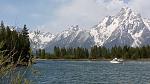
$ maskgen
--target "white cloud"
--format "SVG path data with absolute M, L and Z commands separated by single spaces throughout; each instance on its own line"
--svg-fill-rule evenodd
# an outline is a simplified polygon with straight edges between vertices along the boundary
M 128 6 L 142 13 L 143 16 L 148 16 L 150 7 L 150 0 L 130 0 L 127 5 L 123 0 L 72 0 L 71 2 L 66 4 L 62 6 L 57 10 L 56 9 L 55 16 L 55 20 L 49 22 L 43 25 L 42 28 L 43 31 L 49 31 L 53 33 L 60 32 L 68 28 L 69 26 L 78 24 L 80 28 L 90 28 L 95 25 L 99 23 L 98 22 L 102 20 L 105 16 L 109 15 L 113 15 L 120 11 L 121 8 L 125 6 Z
M 128 5 L 130 6 L 128 7 L 130 7 L 141 14 L 142 16 L 142 17 L 146 18 L 150 18 L 150 0 L 131 0 Z

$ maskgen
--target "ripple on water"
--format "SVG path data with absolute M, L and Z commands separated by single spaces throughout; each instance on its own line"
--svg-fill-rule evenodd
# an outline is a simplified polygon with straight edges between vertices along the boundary
M 26 77 L 30 79 L 36 84 L 119 84 L 117 83 L 126 84 L 145 84 L 150 83 L 150 62 L 144 62 L 132 61 L 126 62 L 123 64 L 112 64 L 107 61 L 67 61 L 50 61 L 46 60 L 48 61 L 38 61 L 37 64 L 35 64 L 31 67 L 40 71 L 40 75 L 32 75 L 30 71 L 28 71 Z

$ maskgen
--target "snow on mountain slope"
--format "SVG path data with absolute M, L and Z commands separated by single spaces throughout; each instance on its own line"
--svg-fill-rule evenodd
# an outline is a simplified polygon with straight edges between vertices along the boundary
M 149 30 L 150 30 L 150 19 L 148 19 L 144 18 L 143 20 L 145 25 L 146 25 Z
M 34 31 L 36 32 L 30 32 L 29 34 L 31 45 L 32 48 L 35 49 L 41 49 L 45 48 L 45 47 L 49 42 L 53 40 L 55 36 L 48 32 L 47 33 L 38 31 Z
M 146 19 L 143 19 L 140 14 L 133 12 L 130 8 L 126 7 L 123 7 L 120 12 L 114 16 L 108 16 L 103 19 L 100 23 L 89 30 L 84 30 L 79 28 L 77 24 L 77 26 L 73 26 L 67 30 L 64 31 L 56 35 L 48 34 L 45 36 L 47 34 L 42 33 L 37 33 L 39 34 L 33 33 L 30 34 L 31 42 L 33 42 L 34 45 L 32 46 L 35 48 L 44 48 L 47 50 L 53 50 L 54 45 L 55 46 L 64 47 L 82 47 L 89 48 L 95 45 L 100 46 L 105 46 L 109 48 L 115 46 L 122 46 L 126 45 L 134 47 L 139 47 L 145 45 L 150 45 L 150 20 Z
M 102 46 L 105 41 L 109 38 L 112 33 L 117 27 L 119 22 L 117 22 L 119 21 L 113 18 L 115 17 L 109 16 L 107 17 L 98 25 L 97 26 L 96 28 L 91 29 L 90 34 L 94 37 L 95 45 L 100 46 Z
M 141 36 L 144 35 L 146 29 L 146 31 L 148 35 L 150 35 L 149 33 L 150 31 L 148 30 L 147 29 L 149 29 L 148 25 L 147 27 L 146 25 L 141 17 L 141 15 L 134 12 L 129 8 L 127 6 L 126 8 L 122 8 L 120 12 L 115 16 L 110 16 L 105 18 L 97 27 L 92 29 L 90 33 L 93 37 L 94 35 L 95 43 L 97 46 L 102 46 L 111 47 L 115 45 L 121 46 L 128 45 L 134 47 L 143 45 L 144 39 L 145 41 L 144 37 Z M 147 25 L 149 24 L 146 21 Z M 147 40 L 149 40 L 148 38 Z
M 66 30 L 62 32 L 57 35 L 56 36 L 53 40 L 53 41 L 50 42 L 46 48 L 48 50 L 53 49 L 54 46 L 65 47 L 85 47 L 89 48 L 93 46 L 94 45 L 94 41 L 92 37 L 92 35 L 91 37 L 89 31 L 83 30 L 81 29 L 77 26 L 72 26 L 72 27 L 67 30 Z

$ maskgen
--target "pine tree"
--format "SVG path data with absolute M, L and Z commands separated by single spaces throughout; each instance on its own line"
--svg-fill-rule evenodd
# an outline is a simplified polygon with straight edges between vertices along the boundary
M 38 57 L 40 58 L 42 54 L 42 50 L 40 48 L 38 51 Z
M 59 49 L 61 50 L 61 57 L 67 56 L 66 55 L 66 49 L 64 48 Z
M 45 54 L 45 49 L 42 49 L 41 52 L 41 58 L 44 59 L 45 59 L 46 53 Z
M 1 21 L 1 28 L 5 28 L 4 23 L 5 22 Z
M 59 58 L 61 57 L 61 52 L 60 48 L 55 46 L 54 49 L 54 55 Z
M 88 59 L 89 57 L 89 53 L 88 49 L 85 49 L 85 56 L 87 57 L 84 57 Z
M 25 24 L 22 31 L 22 35 L 25 37 L 26 37 L 27 40 L 29 36 L 28 33 L 29 35 L 28 30 Z
M 35 55 L 36 53 L 36 58 L 39 54 L 38 50 L 37 49 Z
M 24 27 L 22 31 L 23 32 L 18 32 L 15 30 L 10 30 L 9 26 L 8 26 L 5 28 L 3 21 L 1 21 L 0 30 L 0 42 L 4 43 L 4 46 L 0 48 L 0 51 L 5 51 L 4 57 L 9 58 L 11 58 L 11 62 L 16 63 L 17 63 L 18 60 L 25 62 L 28 62 L 30 57 L 30 44 L 29 40 L 28 31 L 26 27 L 26 24 Z
M 28 30 L 25 24 L 22 31 L 22 34 L 24 39 L 24 43 L 23 56 L 25 59 L 24 61 L 28 61 L 30 57 L 30 51 L 29 53 L 30 49 L 30 44 L 29 37 L 28 33 L 29 35 Z

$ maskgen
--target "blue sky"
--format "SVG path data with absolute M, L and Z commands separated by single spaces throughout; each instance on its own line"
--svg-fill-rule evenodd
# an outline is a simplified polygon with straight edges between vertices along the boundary
M 128 6 L 137 11 L 141 13 L 145 17 L 149 17 L 149 15 L 150 15 L 148 11 L 150 7 L 149 5 L 150 0 L 0 0 L 0 20 L 4 20 L 5 23 L 9 25 L 22 26 L 23 24 L 27 24 L 31 31 L 32 30 L 38 29 L 44 31 L 48 31 L 54 33 L 60 32 L 68 28 L 73 25 L 79 25 L 79 27 L 84 28 L 89 28 L 101 21 L 105 16 L 109 15 L 113 15 L 117 13 L 123 6 Z
M 54 11 L 62 5 L 67 3 L 71 0 L 0 0 L 0 20 L 4 20 L 7 24 L 16 25 L 20 25 L 18 26 L 25 24 L 26 24 L 31 27 L 36 27 L 37 25 L 41 25 L 48 21 L 50 21 L 54 19 L 55 18 Z

